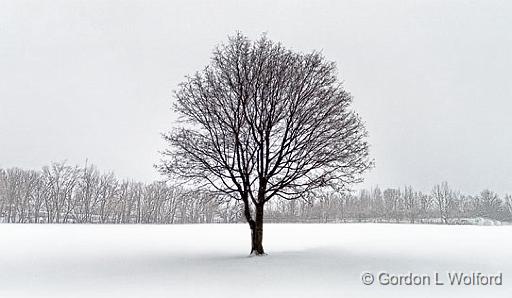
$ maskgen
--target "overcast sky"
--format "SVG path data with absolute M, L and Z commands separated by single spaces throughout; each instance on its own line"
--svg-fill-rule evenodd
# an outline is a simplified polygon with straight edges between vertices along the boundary
M 53 161 L 67 160 L 71 164 L 84 164 L 86 158 L 104 171 L 113 170 L 119 177 L 147 181 L 160 178 L 152 166 L 160 157 L 158 151 L 164 148 L 159 134 L 168 129 L 174 117 L 171 110 L 171 91 L 183 78 L 207 64 L 214 46 L 239 30 L 253 39 L 267 31 L 270 38 L 298 51 L 322 50 L 326 57 L 338 63 L 340 76 L 355 99 L 354 107 L 366 122 L 376 166 L 366 177 L 365 186 L 379 185 L 383 187 L 411 185 L 425 191 L 444 180 L 463 192 L 474 193 L 490 188 L 501 193 L 512 192 L 512 2 L 502 1 L 200 1 L 0 1 L 0 167 L 39 168 Z

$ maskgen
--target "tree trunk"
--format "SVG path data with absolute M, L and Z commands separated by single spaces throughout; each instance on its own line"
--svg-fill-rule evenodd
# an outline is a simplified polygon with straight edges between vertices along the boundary
M 256 212 L 255 221 L 248 221 L 251 229 L 251 240 L 252 246 L 251 251 L 251 255 L 265 255 L 262 243 L 263 239 L 263 215 L 264 211 L 263 204 L 256 205 Z

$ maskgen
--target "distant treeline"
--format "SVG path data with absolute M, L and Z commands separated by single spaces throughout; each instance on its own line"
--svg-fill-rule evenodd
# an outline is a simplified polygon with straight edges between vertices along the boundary
M 93 166 L 70 166 L 63 163 L 55 163 L 38 171 L 15 168 L 0 169 L 0 222 L 9 223 L 157 223 L 161 224 L 184 223 L 229 223 L 242 222 L 241 204 L 237 201 L 198 190 L 192 190 L 162 182 L 156 182 L 148 184 L 117 179 L 112 173 L 101 173 Z M 472 223 L 472 218 L 483 218 L 501 221 L 512 221 L 512 198 L 509 194 L 502 198 L 490 190 L 484 190 L 480 194 L 472 196 L 462 194 L 453 190 L 446 182 L 433 187 L 432 191 L 428 193 L 417 192 L 411 187 L 381 189 L 377 187 L 353 193 L 318 192 L 310 195 L 307 199 L 272 201 L 266 204 L 265 219 L 269 222 L 383 222 L 438 223 L 456 224 Z

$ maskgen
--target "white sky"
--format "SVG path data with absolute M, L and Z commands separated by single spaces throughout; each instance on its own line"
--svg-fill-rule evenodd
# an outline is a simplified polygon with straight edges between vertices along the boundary
M 301 51 L 322 50 L 329 60 L 337 61 L 346 88 L 355 96 L 355 108 L 366 121 L 376 167 L 367 177 L 366 186 L 378 184 L 382 187 L 411 185 L 427 192 L 436 183 L 446 180 L 454 187 L 468 193 L 476 193 L 487 187 L 499 192 L 512 192 L 512 74 L 512 2 L 501 1 L 150 1 L 12 1 L 0 0 L 0 167 L 40 168 L 52 161 L 68 160 L 71 164 L 83 164 L 87 158 L 102 170 L 113 170 L 119 177 L 147 181 L 160 178 L 152 166 L 160 157 L 158 153 L 164 146 L 159 134 L 168 128 L 174 118 L 170 109 L 171 91 L 184 77 L 207 64 L 213 47 L 238 30 L 255 39 L 263 32 L 290 48 Z

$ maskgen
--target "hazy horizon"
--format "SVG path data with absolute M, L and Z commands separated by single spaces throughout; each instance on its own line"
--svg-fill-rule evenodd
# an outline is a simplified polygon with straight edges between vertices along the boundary
M 169 129 L 175 116 L 171 110 L 171 91 L 187 76 L 207 65 L 213 48 L 238 30 L 255 40 L 264 32 L 290 49 L 305 52 L 320 49 L 328 59 L 336 62 L 345 87 L 354 97 L 354 108 L 366 122 L 371 150 L 377 166 L 366 176 L 366 182 L 356 188 L 378 185 L 383 188 L 410 185 L 425 192 L 446 179 L 454 189 L 476 194 L 487 187 L 499 193 L 512 193 L 512 135 L 508 130 L 512 125 L 512 77 L 509 72 L 512 67 L 512 19 L 506 14 L 512 10 L 512 3 L 504 1 L 481 1 L 468 3 L 461 1 L 263 1 L 257 3 L 246 1 L 110 1 L 0 1 L 0 168 L 17 167 L 37 169 L 54 161 L 66 160 L 71 164 L 94 163 L 101 171 L 113 171 L 120 177 L 148 182 L 161 177 L 153 167 L 165 145 L 159 134 Z

